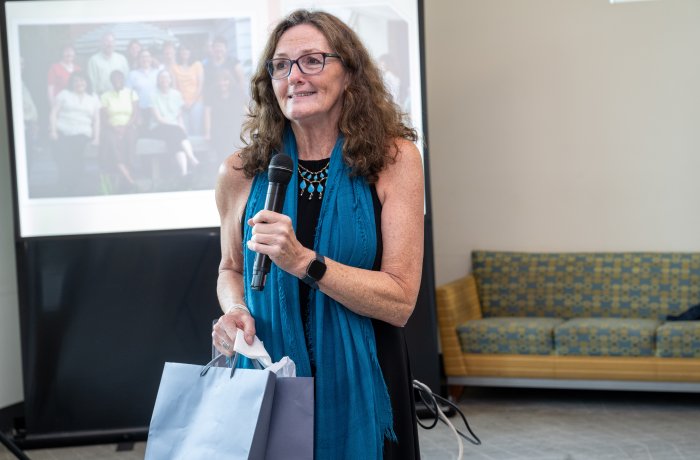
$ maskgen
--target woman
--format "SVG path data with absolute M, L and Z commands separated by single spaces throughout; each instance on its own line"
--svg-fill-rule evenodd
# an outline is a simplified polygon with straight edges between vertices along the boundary
M 178 61 L 169 67 L 175 81 L 175 87 L 181 92 L 185 105 L 183 111 L 183 116 L 187 133 L 191 135 L 201 135 L 202 131 L 203 107 L 202 97 L 203 79 L 203 69 L 202 64 L 198 61 L 191 61 L 192 53 L 190 48 L 186 44 L 181 44 L 177 52 Z
M 57 94 L 49 119 L 49 130 L 51 139 L 55 141 L 54 146 L 54 152 L 58 166 L 60 182 L 65 193 L 74 193 L 79 192 L 80 185 L 83 180 L 84 160 L 85 151 L 88 144 L 99 145 L 100 121 L 99 115 L 100 105 L 99 99 L 91 93 L 88 84 L 87 76 L 81 70 L 72 73 L 69 79 L 68 87 Z
M 55 100 L 58 93 L 67 87 L 70 76 L 74 71 L 80 70 L 79 66 L 75 64 L 75 51 L 73 47 L 69 45 L 63 48 L 61 59 L 60 61 L 53 64 L 49 69 L 47 77 L 47 84 L 48 98 L 52 108 L 55 104 Z
M 160 69 L 154 66 L 154 61 L 150 51 L 144 48 L 139 55 L 139 67 L 130 71 L 127 80 L 127 86 L 135 91 L 139 97 L 140 117 L 140 125 L 143 131 L 149 129 L 151 124 L 152 102 L 152 95 L 157 91 L 157 81 L 158 73 Z
M 296 363 L 298 375 L 314 375 L 316 388 L 315 458 L 415 458 L 419 455 L 408 358 L 402 329 L 412 312 L 419 292 L 423 242 L 423 182 L 421 157 L 414 144 L 416 132 L 403 124 L 402 117 L 383 84 L 381 74 L 355 33 L 332 14 L 303 11 L 293 12 L 273 30 L 251 84 L 252 98 L 250 118 L 243 127 L 249 144 L 223 162 L 215 193 L 221 220 L 222 258 L 217 290 L 224 315 L 215 324 L 212 335 L 215 348 L 230 357 L 236 328 L 242 329 L 248 342 L 257 333 L 275 361 L 288 354 Z M 283 151 L 292 157 L 300 175 L 294 174 L 287 191 L 283 214 L 263 210 L 267 186 L 266 171 L 273 151 Z M 251 272 L 256 252 L 268 255 L 273 263 L 264 291 L 250 290 Z
M 173 66 L 177 64 L 176 50 L 175 43 L 171 41 L 168 41 L 163 43 L 160 55 L 160 60 L 158 63 L 160 66 L 170 71 Z
M 152 98 L 152 115 L 156 125 L 151 132 L 153 137 L 163 140 L 169 153 L 174 153 L 180 175 L 184 177 L 189 173 L 189 164 L 196 166 L 200 163 L 194 155 L 192 146 L 185 131 L 182 116 L 182 111 L 184 104 L 181 94 L 176 90 L 172 88 L 172 75 L 166 70 L 160 70 L 157 79 L 157 89 Z
M 126 55 L 130 69 L 136 69 L 139 65 L 139 55 L 143 48 L 139 40 L 137 39 L 133 39 L 129 41 L 127 47 L 127 51 Z
M 119 70 L 114 70 L 111 75 L 112 90 L 106 92 L 101 96 L 103 136 L 102 149 L 102 169 L 107 172 L 107 178 L 117 173 L 117 190 L 135 191 L 137 187 L 130 170 L 133 159 L 137 133 L 138 107 L 138 96 L 132 89 L 124 87 L 125 79 L 124 74 Z M 112 193 L 112 180 L 103 180 L 102 185 L 104 193 Z

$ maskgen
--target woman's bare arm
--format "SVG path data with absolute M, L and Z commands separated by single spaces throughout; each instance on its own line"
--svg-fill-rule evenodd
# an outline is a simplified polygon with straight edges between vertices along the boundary
M 219 170 L 215 193 L 217 208 L 220 216 L 221 226 L 221 250 L 222 256 L 219 267 L 219 273 L 217 281 L 217 294 L 223 315 L 215 326 L 213 333 L 213 342 L 220 352 L 230 355 L 231 350 L 222 346 L 222 341 L 233 346 L 237 327 L 243 330 L 251 342 L 255 334 L 254 321 L 250 313 L 236 306 L 245 305 L 243 281 L 242 227 L 241 220 L 250 190 L 251 180 L 245 177 L 242 171 L 236 168 L 240 167 L 240 159 L 237 152 L 225 159 Z

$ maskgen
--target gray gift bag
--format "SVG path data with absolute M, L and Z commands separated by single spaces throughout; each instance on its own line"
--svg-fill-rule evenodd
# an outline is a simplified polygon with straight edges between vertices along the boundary
M 266 460 L 313 460 L 314 430 L 314 383 L 312 377 L 278 377 L 276 382 L 273 406 L 271 414 L 267 447 Z
M 310 377 L 277 377 L 276 381 L 267 442 L 266 460 L 313 460 L 314 436 L 314 379 Z M 228 361 L 212 347 L 212 365 L 226 367 L 237 364 L 237 356 Z M 256 360 L 250 360 L 259 369 L 263 369 L 261 363 Z
M 206 366 L 175 363 L 165 363 L 149 429 L 145 460 L 254 459 L 264 459 L 267 446 L 269 424 L 276 384 L 276 376 L 267 370 L 233 369 Z

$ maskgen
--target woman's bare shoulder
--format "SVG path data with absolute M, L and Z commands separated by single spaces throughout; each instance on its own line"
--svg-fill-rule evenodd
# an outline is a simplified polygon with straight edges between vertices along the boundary
M 240 154 L 240 151 L 236 151 L 224 159 L 219 168 L 218 173 L 218 181 L 228 185 L 236 185 L 245 182 L 250 182 L 250 178 L 246 177 L 243 167 L 243 161 Z
M 414 143 L 409 140 L 401 138 L 398 138 L 389 144 L 390 154 L 393 160 L 380 172 L 377 184 L 377 191 L 382 202 L 386 193 L 399 191 L 406 188 L 422 188 L 423 180 L 423 164 L 420 152 Z
M 252 181 L 252 178 L 247 177 L 243 169 L 243 162 L 240 156 L 240 151 L 237 151 L 226 158 L 222 163 L 219 168 L 216 187 L 216 197 L 217 203 L 220 207 L 225 203 L 232 204 L 242 199 L 246 201 Z
M 415 143 L 405 138 L 396 138 L 390 147 L 392 156 L 398 162 L 409 162 L 414 163 L 419 160 L 422 165 L 422 157 Z

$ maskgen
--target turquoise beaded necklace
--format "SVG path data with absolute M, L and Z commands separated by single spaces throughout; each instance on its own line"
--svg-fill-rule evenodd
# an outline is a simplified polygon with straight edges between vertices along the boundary
M 310 201 L 313 197 L 314 193 L 318 193 L 318 200 L 322 199 L 323 193 L 328 175 L 327 169 L 328 169 L 330 162 L 330 157 L 323 167 L 317 171 L 312 171 L 304 167 L 300 164 L 298 164 L 298 172 L 301 178 L 299 186 L 301 190 L 300 196 L 303 196 L 305 192 L 308 193 L 308 198 Z

